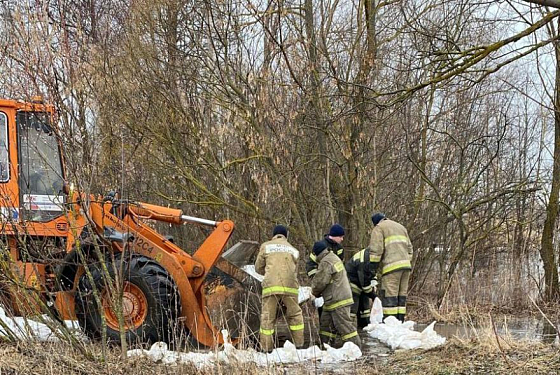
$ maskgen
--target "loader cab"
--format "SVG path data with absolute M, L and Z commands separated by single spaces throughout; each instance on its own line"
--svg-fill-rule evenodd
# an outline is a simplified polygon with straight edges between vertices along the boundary
M 64 202 L 63 185 L 64 180 L 60 146 L 52 124 L 52 113 L 46 111 L 20 110 L 16 112 L 15 118 L 17 133 L 18 171 L 19 177 L 18 182 L 21 219 L 29 221 L 42 222 L 50 221 L 63 214 L 63 206 Z M 2 142 L 0 138 L 0 154 L 2 151 Z M 2 169 L 0 169 L 0 179 L 2 176 Z

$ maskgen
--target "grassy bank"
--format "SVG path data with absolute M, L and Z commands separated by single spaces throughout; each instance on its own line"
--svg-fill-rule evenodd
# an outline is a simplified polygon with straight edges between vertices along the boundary
M 87 347 L 95 359 L 87 359 L 71 346 L 63 343 L 20 343 L 16 344 L 6 343 L 0 345 L 0 374 L 57 375 L 61 374 L 68 375 L 81 374 L 86 375 L 130 375 L 197 374 L 257 374 L 259 370 L 255 365 L 247 364 L 240 366 L 221 366 L 217 368 L 198 371 L 194 365 L 183 365 L 169 366 L 158 364 L 147 358 L 122 358 L 119 351 L 114 348 L 107 351 L 106 359 L 102 360 L 100 345 L 92 344 Z
M 100 361 L 100 348 L 94 344 L 90 348 L 98 360 L 89 360 L 66 344 L 24 343 L 17 344 L 5 343 L 0 346 L 0 374 L 25 374 L 48 375 L 60 374 L 127 375 L 145 374 L 149 375 L 172 374 L 272 374 L 341 373 L 374 374 L 474 374 L 482 373 L 493 374 L 554 374 L 560 372 L 560 352 L 557 347 L 534 342 L 518 342 L 496 336 L 492 338 L 490 333 L 486 338 L 482 334 L 479 338 L 467 341 L 452 339 L 444 346 L 430 350 L 398 351 L 387 357 L 369 355 L 355 362 L 340 364 L 330 367 L 308 363 L 301 365 L 282 366 L 264 369 L 251 364 L 229 365 L 201 371 L 190 365 L 168 366 L 155 363 L 148 359 L 128 358 L 121 358 L 118 351 L 109 350 L 106 361 Z
M 302 364 L 260 368 L 250 363 L 234 364 L 199 370 L 192 365 L 167 366 L 145 358 L 123 358 L 117 347 L 109 347 L 105 352 L 104 358 L 100 343 L 86 344 L 85 351 L 87 356 L 67 343 L 36 343 L 30 342 L 8 343 L 0 343 L 0 374 L 68 375 L 73 374 L 112 375 L 129 375 L 144 374 L 148 375 L 171 374 L 305 374 L 309 373 L 406 374 L 533 374 L 553 374 L 560 373 L 560 350 L 557 345 L 516 339 L 508 334 L 499 334 L 497 318 L 492 318 L 494 314 L 482 310 L 458 312 L 456 321 L 469 327 L 471 333 L 468 339 L 453 338 L 443 346 L 431 350 L 395 351 L 387 357 L 369 349 L 359 361 L 330 365 L 308 362 Z M 477 322 L 476 326 L 468 324 L 469 320 Z
M 441 347 L 426 351 L 417 350 L 413 351 L 398 351 L 390 357 L 381 361 L 374 367 L 370 366 L 366 363 L 359 367 L 359 374 L 494 374 L 555 374 L 560 372 L 560 352 L 557 347 L 538 343 L 519 342 L 512 345 L 501 341 L 502 348 L 489 346 L 477 340 L 465 341 L 454 339 Z

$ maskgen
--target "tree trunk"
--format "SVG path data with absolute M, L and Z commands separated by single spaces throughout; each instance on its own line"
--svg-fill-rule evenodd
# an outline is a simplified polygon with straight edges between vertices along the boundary
M 345 157 L 344 174 L 344 184 L 337 184 L 342 189 L 334 194 L 339 197 L 340 207 L 339 221 L 345 228 L 349 228 L 346 238 L 347 248 L 352 251 L 346 253 L 347 257 L 360 250 L 367 241 L 360 227 L 363 218 L 355 217 L 355 208 L 359 193 L 357 185 L 359 181 L 358 175 L 360 151 L 359 146 L 359 137 L 364 128 L 375 127 L 371 118 L 375 115 L 369 105 L 371 101 L 370 96 L 365 87 L 371 86 L 372 76 L 375 72 L 375 67 L 377 55 L 376 23 L 377 9 L 375 0 L 366 0 L 363 4 L 366 34 L 366 52 L 361 58 L 359 71 L 356 78 L 356 82 L 359 87 L 356 94 L 355 103 L 357 110 L 355 119 L 350 119 L 344 129 L 344 136 L 347 143 L 348 153 Z M 359 18 L 362 13 L 358 12 Z M 371 222 L 367 219 L 366 224 Z M 378 182 L 374 179 L 374 184 Z
M 333 174 L 331 163 L 326 155 L 333 150 L 328 149 L 327 141 L 326 137 L 327 127 L 332 125 L 326 120 L 324 112 L 325 107 L 322 102 L 321 95 L 321 85 L 318 71 L 319 67 L 317 41 L 315 30 L 314 13 L 314 6 L 312 0 L 305 0 L 305 28 L 307 40 L 310 71 L 310 83 L 311 87 L 307 115 L 307 123 L 311 125 L 316 131 L 318 151 L 322 155 L 319 167 L 326 185 L 325 188 L 327 212 L 330 218 L 331 224 L 337 220 L 336 215 L 337 209 L 331 195 L 331 179 L 336 178 Z
M 554 103 L 554 144 L 552 180 L 551 190 L 548 203 L 546 210 L 546 217 L 542 234 L 541 243 L 540 254 L 543 261 L 545 274 L 545 289 L 543 297 L 545 301 L 554 301 L 559 299 L 560 295 L 560 291 L 558 281 L 558 269 L 554 250 L 553 239 L 557 220 L 559 205 L 560 179 L 560 46 L 558 41 L 554 42 L 556 62 L 555 92 Z

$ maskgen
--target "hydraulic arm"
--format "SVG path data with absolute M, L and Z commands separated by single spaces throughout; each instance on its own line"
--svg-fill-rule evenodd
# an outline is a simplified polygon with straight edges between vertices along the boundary
M 155 260 L 167 270 L 178 288 L 181 299 L 181 317 L 184 318 L 185 325 L 194 337 L 201 343 L 207 346 L 213 346 L 218 343 L 223 343 L 223 338 L 216 330 L 207 314 L 205 297 L 201 287 L 205 277 L 212 267 L 216 263 L 233 231 L 234 223 L 228 220 L 218 222 L 184 215 L 181 210 L 143 203 L 121 202 L 115 200 L 102 203 L 90 203 L 91 218 L 97 229 L 102 234 L 108 227 L 126 235 L 127 243 L 113 243 L 121 252 L 125 246 L 130 246 L 134 252 Z M 140 219 L 148 219 L 177 224 L 181 224 L 186 222 L 214 227 L 212 232 L 192 256 L 148 226 L 142 223 Z

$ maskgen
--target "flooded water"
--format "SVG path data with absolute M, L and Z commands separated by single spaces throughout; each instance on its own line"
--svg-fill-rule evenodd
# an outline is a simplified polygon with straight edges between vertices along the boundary
M 536 340 L 545 343 L 559 343 L 559 339 L 557 333 L 556 328 L 543 319 L 527 318 L 504 318 L 494 321 L 498 335 L 503 336 L 509 336 L 515 339 L 523 339 Z M 334 373 L 347 373 L 357 366 L 362 366 L 365 364 L 384 362 L 390 359 L 393 352 L 390 348 L 369 336 L 365 331 L 360 331 L 360 336 L 362 340 L 362 349 L 363 357 L 355 362 L 343 363 L 335 365 L 323 364 L 317 363 L 313 364 L 309 364 L 310 370 L 322 370 Z M 454 337 L 465 339 L 476 336 L 481 329 L 480 327 L 470 327 L 454 324 L 440 323 L 435 325 L 435 331 L 440 335 L 450 339 Z M 416 324 L 415 330 L 420 331 L 424 330 L 428 324 Z
M 362 341 L 362 354 L 365 356 L 369 356 L 374 355 L 380 357 L 385 357 L 389 355 L 392 351 L 389 347 L 383 344 L 379 340 L 375 339 L 370 336 L 364 331 L 359 331 L 359 334 Z
M 510 336 L 514 339 L 536 340 L 545 343 L 553 343 L 559 340 L 556 328 L 549 323 L 545 319 L 527 318 L 502 318 L 494 320 L 497 334 L 501 336 Z M 435 327 L 435 331 L 439 334 L 447 338 L 456 337 L 462 339 L 467 339 L 476 336 L 479 331 L 485 328 L 474 326 L 460 325 L 445 323 L 436 323 Z M 428 325 L 424 324 L 417 324 L 415 329 L 419 331 L 423 330 Z
M 314 372 L 318 371 L 323 372 L 342 374 L 354 373 L 357 367 L 363 368 L 364 363 L 370 363 L 373 361 L 383 361 L 389 358 L 392 352 L 392 350 L 377 340 L 372 338 L 365 331 L 359 331 L 359 334 L 362 341 L 362 357 L 356 361 L 332 364 L 316 362 L 303 364 L 310 372 Z
M 380 364 L 390 360 L 394 351 L 387 346 L 360 330 L 359 332 L 362 342 L 362 357 L 356 361 L 332 364 L 311 361 L 300 364 L 310 372 L 324 372 L 340 374 L 356 372 L 356 369 L 375 364 Z M 543 319 L 529 318 L 502 318 L 494 319 L 497 335 L 504 337 L 510 337 L 514 339 L 522 339 L 537 340 L 544 343 L 559 343 L 556 328 Z M 438 334 L 449 339 L 456 337 L 462 339 L 467 339 L 481 334 L 488 327 L 475 327 L 464 325 L 441 323 L 436 323 L 435 330 Z M 306 319 L 305 346 L 319 344 L 318 329 L 315 321 L 311 319 Z M 279 323 L 279 336 L 284 336 L 282 341 L 286 340 L 289 333 L 286 327 L 281 327 L 285 324 Z M 428 324 L 416 324 L 415 331 L 423 331 Z

